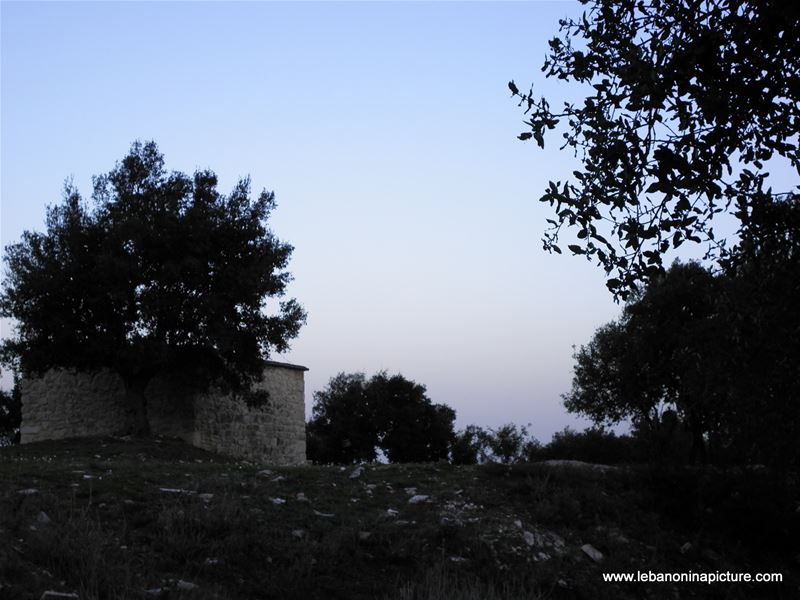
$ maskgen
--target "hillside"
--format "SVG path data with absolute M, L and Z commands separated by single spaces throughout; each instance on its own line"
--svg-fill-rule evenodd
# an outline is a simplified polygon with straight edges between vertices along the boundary
M 0 598 L 42 598 L 48 590 L 81 598 L 343 598 L 463 599 L 558 598 L 793 598 L 800 597 L 798 482 L 760 470 L 748 471 L 581 468 L 570 464 L 460 467 L 444 464 L 410 465 L 367 465 L 362 469 L 331 467 L 270 468 L 217 456 L 170 439 L 142 441 L 108 438 L 46 442 L 0 449 Z M 782 584 L 603 583 L 603 572 L 719 572 L 782 572 Z

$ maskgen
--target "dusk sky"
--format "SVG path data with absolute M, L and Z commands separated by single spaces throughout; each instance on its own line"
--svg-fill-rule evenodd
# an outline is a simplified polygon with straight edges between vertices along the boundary
M 46 205 L 60 201 L 64 179 L 71 176 L 87 200 L 91 194 L 91 176 L 109 171 L 135 140 L 156 140 L 169 168 L 186 172 L 211 167 L 226 193 L 240 176 L 251 175 L 254 195 L 264 188 L 276 191 L 278 206 L 270 224 L 278 237 L 295 245 L 290 293 L 306 307 L 310 318 L 288 354 L 272 358 L 306 365 L 306 411 L 310 415 L 312 394 L 338 372 L 397 372 L 426 385 L 431 399 L 455 408 L 459 428 L 471 423 L 492 427 L 508 422 L 527 424 L 541 441 L 567 425 L 581 429 L 587 423 L 565 413 L 559 396 L 570 388 L 573 346 L 588 342 L 596 328 L 619 315 L 599 268 L 576 257 L 543 253 L 541 239 L 551 209 L 537 201 L 549 179 L 566 178 L 576 166 L 552 137 L 545 151 L 515 138 L 524 129 L 522 113 L 505 86 L 510 79 L 556 100 L 576 91 L 544 79 L 539 69 L 560 17 L 581 12 L 573 2 L 455 3 L 2 3 L 1 233 L 3 246 L 17 241 L 24 229 L 43 230 Z

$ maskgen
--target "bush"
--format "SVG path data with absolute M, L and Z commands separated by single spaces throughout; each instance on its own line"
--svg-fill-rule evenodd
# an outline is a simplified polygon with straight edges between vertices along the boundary
M 10 392 L 4 390 L 0 390 L 0 446 L 10 444 L 17 444 L 20 440 L 21 412 L 21 394 L 18 380 L 15 376 L 14 386 Z

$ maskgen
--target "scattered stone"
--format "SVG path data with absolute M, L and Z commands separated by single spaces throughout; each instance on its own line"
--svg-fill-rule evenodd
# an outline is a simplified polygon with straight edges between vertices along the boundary
M 64 600 L 69 599 L 78 599 L 79 597 L 77 593 L 64 592 L 60 592 L 51 590 L 46 590 L 42 595 L 39 600 L 55 600 L 60 599 Z
M 195 494 L 196 492 L 189 490 L 182 489 L 176 488 L 159 488 L 159 491 L 166 493 L 188 494 L 189 495 Z
M 518 519 L 514 521 L 514 525 L 519 529 L 523 528 L 522 527 L 522 523 L 521 520 Z
M 539 464 L 552 467 L 564 467 L 598 471 L 599 472 L 621 471 L 619 467 L 576 460 L 553 459 L 542 461 Z
M 692 544 L 689 542 L 685 542 L 680 548 L 681 555 L 686 553 L 692 549 Z
M 28 488 L 26 489 L 18 490 L 17 494 L 24 495 L 29 495 L 36 494 L 38 493 L 38 489 L 32 488 Z
M 452 562 L 460 563 L 463 562 L 467 562 L 465 561 L 469 560 L 461 556 L 450 556 L 449 559 Z
M 216 558 L 212 558 L 210 557 L 205 559 L 204 564 L 204 565 L 209 566 L 215 566 L 219 564 L 220 564 L 220 559 Z
M 427 495 L 413 495 L 408 501 L 409 504 L 415 504 L 423 502 L 427 500 L 428 500 L 429 496 Z
M 370 533 L 372 532 L 364 531 L 359 531 L 358 536 L 359 540 L 364 541 L 370 538 L 372 534 Z
M 301 529 L 295 529 L 291 532 L 293 537 L 300 539 L 301 539 L 306 536 L 304 535 L 306 534 L 305 530 Z
M 350 479 L 356 479 L 360 477 L 364 472 L 364 467 L 362 466 L 358 466 L 353 470 L 349 476 Z
M 538 553 L 534 555 L 533 559 L 535 560 L 533 561 L 539 562 L 546 561 L 551 559 L 551 555 L 545 552 L 538 552 Z
M 214 495 L 213 493 L 200 493 L 202 494 L 198 494 L 198 497 L 205 502 L 209 502 L 213 499 Z
M 273 471 L 268 469 L 264 469 L 257 472 L 256 475 L 260 477 L 264 477 L 265 478 L 270 476 L 273 475 Z
M 370 491 L 374 490 L 377 486 L 376 484 L 366 484 L 366 486 L 365 486 L 368 491 Z
M 286 477 L 282 475 L 278 475 L 271 480 L 272 483 L 277 483 L 285 480 L 287 478 Z
M 335 513 L 326 513 L 315 510 L 313 511 L 316 516 L 317 516 L 325 518 L 331 518 L 335 517 Z
M 413 496 L 416 495 L 417 489 L 416 487 L 406 487 L 408 488 L 404 488 L 405 493 L 409 495 L 409 496 Z
M 585 544 L 580 548 L 587 556 L 595 562 L 598 563 L 602 561 L 604 557 L 602 553 L 600 552 L 590 544 Z
M 307 502 L 309 501 L 308 499 L 303 492 L 298 492 L 296 495 L 296 500 L 299 501 L 303 502 Z
M 125 499 L 123 502 L 124 504 L 129 505 L 134 505 L 135 503 L 133 500 L 129 499 Z
M 282 505 L 286 503 L 286 500 L 278 497 L 279 498 L 270 498 L 271 502 L 275 505 Z
M 536 538 L 533 533 L 532 533 L 528 531 L 524 531 L 523 534 L 523 538 L 526 543 L 528 546 L 532 546 L 536 544 Z
M 93 475 L 89 474 L 85 474 L 81 477 L 85 480 L 90 480 L 95 478 Z
M 392 517 L 396 517 L 398 514 L 399 516 L 399 511 L 395 510 L 396 509 L 388 508 L 386 512 L 387 516 Z
M 36 519 L 39 523 L 43 524 L 47 524 L 51 522 L 51 520 L 47 514 L 43 511 L 40 511 L 38 514 Z
M 182 580 L 178 580 L 176 584 L 176 589 L 182 591 L 189 591 L 198 588 L 198 585 L 191 582 L 186 581 Z

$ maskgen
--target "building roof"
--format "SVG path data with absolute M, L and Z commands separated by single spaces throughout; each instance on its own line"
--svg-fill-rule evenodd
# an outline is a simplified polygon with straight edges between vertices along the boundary
M 299 370 L 304 371 L 310 370 L 305 366 L 297 365 L 289 363 L 270 360 L 266 360 L 265 362 L 267 366 Z

